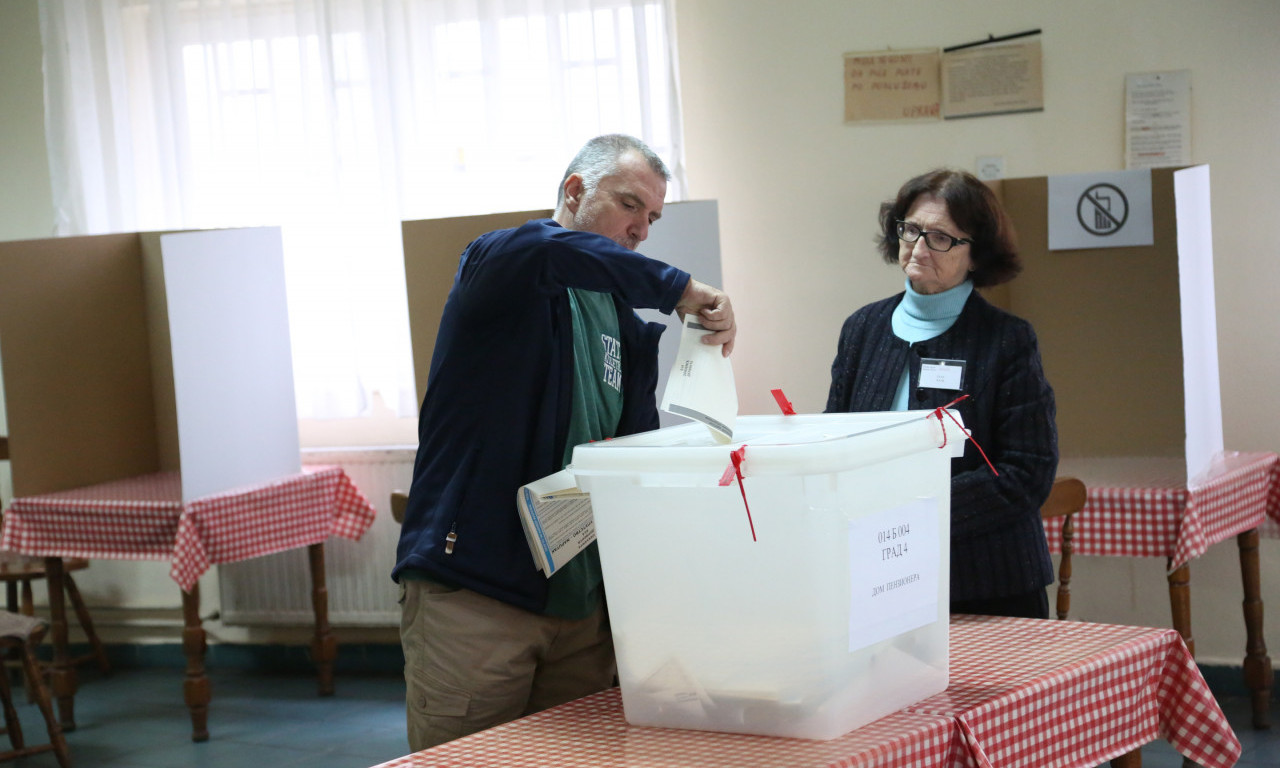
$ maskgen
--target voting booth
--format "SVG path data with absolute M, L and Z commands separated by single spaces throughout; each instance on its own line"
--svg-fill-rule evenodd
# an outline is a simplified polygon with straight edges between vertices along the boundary
M 719 444 L 704 425 L 694 423 L 575 447 L 572 466 L 579 487 L 591 495 L 626 718 L 630 724 L 830 740 L 945 689 L 948 678 L 950 464 L 966 437 L 950 418 L 926 410 L 894 413 L 738 416 L 732 445 Z M 741 481 L 721 482 L 732 472 L 731 452 L 742 448 Z
M 418 403 L 423 399 L 432 354 L 442 312 L 458 266 L 460 256 L 470 241 L 491 230 L 517 227 L 533 219 L 551 217 L 551 210 L 526 211 L 401 222 L 411 337 Z M 687 271 L 700 281 L 718 287 L 721 283 L 718 219 L 718 204 L 714 201 L 686 201 L 665 204 L 661 221 L 650 227 L 649 236 L 636 250 L 641 253 Z M 660 339 L 659 372 L 666 372 L 675 359 L 680 337 L 680 321 L 676 315 L 664 315 L 654 310 L 642 309 L 637 312 L 643 319 L 669 326 Z M 687 420 L 662 412 L 660 417 L 664 426 L 682 423 Z M 657 398 L 661 401 L 665 384 L 661 380 Z
M 1206 469 L 1223 447 L 1217 354 L 1208 167 L 989 181 L 1013 220 L 1025 269 L 1016 280 L 986 292 L 993 302 L 1032 322 L 1038 337 L 1046 374 L 1055 390 L 1060 453 L 1064 460 L 1118 457 L 1160 457 L 1185 460 L 1189 481 Z M 1120 238 L 1145 215 L 1150 225 L 1149 243 Z M 1055 183 L 1062 181 L 1068 191 L 1054 199 Z
M 301 471 L 280 231 L 278 227 L 160 233 L 136 233 L 0 242 L 0 346 L 14 494 L 20 498 L 160 472 L 180 472 L 183 501 Z

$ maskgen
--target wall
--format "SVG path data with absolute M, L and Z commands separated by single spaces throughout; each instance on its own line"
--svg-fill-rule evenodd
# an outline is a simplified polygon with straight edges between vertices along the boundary
M 743 413 L 774 412 L 768 389 L 781 386 L 800 412 L 823 410 L 839 325 L 858 306 L 902 289 L 901 272 L 880 262 L 873 250 L 878 205 L 911 176 L 940 164 L 973 170 L 980 155 L 1003 155 L 1008 177 L 1123 169 L 1125 73 L 1180 69 L 1192 71 L 1192 148 L 1194 162 L 1211 164 L 1219 339 L 1226 446 L 1239 450 L 1280 450 L 1280 410 L 1270 406 L 1280 374 L 1280 337 L 1274 301 L 1280 266 L 1268 227 L 1280 200 L 1280 101 L 1266 84 L 1280 82 L 1280 4 L 1270 0 L 1148 0 L 1056 2 L 1049 0 L 903 0 L 893 3 L 804 0 L 783 4 L 751 4 L 722 0 L 676 0 L 690 196 L 719 201 L 724 285 L 733 297 L 741 328 L 734 361 Z M 1043 29 L 1045 111 L 924 124 L 843 125 L 842 54 L 847 51 L 944 47 L 1036 28 Z M 1169 613 L 1162 561 L 1086 558 L 1076 563 L 1073 614 L 1090 620 L 1169 626 Z M 1201 660 L 1240 664 L 1245 643 L 1234 545 L 1224 542 L 1192 565 L 1193 627 Z M 1264 599 L 1280 605 L 1280 541 L 1263 541 Z M 1272 657 L 1280 659 L 1280 621 L 1272 617 L 1266 632 Z
M 40 76 L 42 50 L 40 40 L 36 0 L 22 0 L 18 2 L 0 4 L 0 181 L 0 240 L 51 236 L 53 232 L 53 213 L 43 118 L 43 81 Z M 7 472 L 0 479 L 0 498 L 9 498 L 11 489 Z M 4 412 L 0 407 L 0 435 L 9 433 Z M 3 402 L 3 384 L 0 380 L 0 402 Z
M 42 55 L 36 0 L 18 0 L 0 4 L 0 138 L 0 236 L 0 240 L 47 237 L 54 235 L 54 226 L 50 179 L 44 129 Z
M 1280 280 L 1280 260 L 1268 236 L 1271 212 L 1280 208 L 1280 103 L 1269 85 L 1280 81 L 1280 4 L 1270 0 L 1150 0 L 1054 2 L 1047 0 L 901 0 L 895 3 L 840 0 L 803 0 L 782 4 L 676 0 L 691 199 L 718 199 L 725 285 L 733 296 L 743 331 L 734 357 L 743 413 L 774 412 L 768 389 L 781 386 L 800 411 L 822 410 L 839 323 L 853 308 L 900 289 L 901 274 L 879 262 L 871 250 L 877 204 L 911 174 L 942 164 L 973 168 L 977 155 L 1003 154 L 1008 177 L 1120 169 L 1123 164 L 1123 78 L 1127 72 L 1192 69 L 1194 161 L 1212 165 L 1220 349 L 1226 443 L 1236 450 L 1280 450 L 1280 410 L 1270 406 L 1274 381 L 1280 380 L 1280 341 L 1272 294 Z M 842 52 L 945 46 L 1035 28 L 1043 28 L 1045 112 L 917 125 L 847 126 L 842 123 Z M 35 0 L 6 0 L 0 4 L 0 239 L 44 237 L 53 231 L 43 127 L 39 34 Z M 1076 565 L 1075 614 L 1093 620 L 1168 626 L 1162 562 L 1088 558 Z M 1244 643 L 1238 572 L 1231 544 L 1222 544 L 1193 564 L 1193 620 L 1201 660 L 1239 664 Z M 82 578 L 92 602 L 162 607 L 165 618 L 177 598 L 163 565 L 97 562 Z M 1263 542 L 1264 598 L 1280 605 L 1280 541 Z M 1280 618 L 1266 628 L 1271 655 L 1280 659 Z M 205 579 L 205 605 L 216 606 L 216 580 Z M 214 626 L 213 639 L 241 639 Z

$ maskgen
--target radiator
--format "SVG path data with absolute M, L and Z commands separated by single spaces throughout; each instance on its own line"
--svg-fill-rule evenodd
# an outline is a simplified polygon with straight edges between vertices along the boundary
M 330 450 L 303 453 L 304 465 L 339 465 L 377 509 L 375 520 L 358 543 L 337 536 L 329 539 L 325 546 L 330 623 L 335 626 L 399 626 L 398 588 L 390 578 L 400 528 L 389 513 L 391 491 L 409 489 L 414 452 L 411 447 Z M 314 622 L 308 557 L 306 548 L 218 566 L 221 620 L 227 625 L 309 625 Z

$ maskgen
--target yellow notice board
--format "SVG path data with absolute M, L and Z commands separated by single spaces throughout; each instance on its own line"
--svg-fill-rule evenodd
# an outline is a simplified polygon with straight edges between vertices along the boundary
M 936 48 L 903 51 L 851 52 L 844 55 L 845 122 L 904 121 L 934 121 L 940 118 L 940 53 Z

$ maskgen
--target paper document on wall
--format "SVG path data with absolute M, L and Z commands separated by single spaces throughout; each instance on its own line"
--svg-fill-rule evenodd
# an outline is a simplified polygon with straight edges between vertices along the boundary
M 690 313 L 684 320 L 680 342 L 675 361 L 667 382 L 661 406 L 662 410 L 701 422 L 709 428 L 717 442 L 728 443 L 733 440 L 733 429 L 738 409 L 738 404 L 731 362 L 723 355 L 721 345 L 703 344 L 700 339 L 713 331 L 702 325 L 698 316 Z
M 589 494 L 576 488 L 576 479 L 571 469 L 566 469 L 521 487 L 517 492 L 517 506 L 520 518 L 531 553 L 538 568 L 548 577 L 592 543 L 596 537 Z

